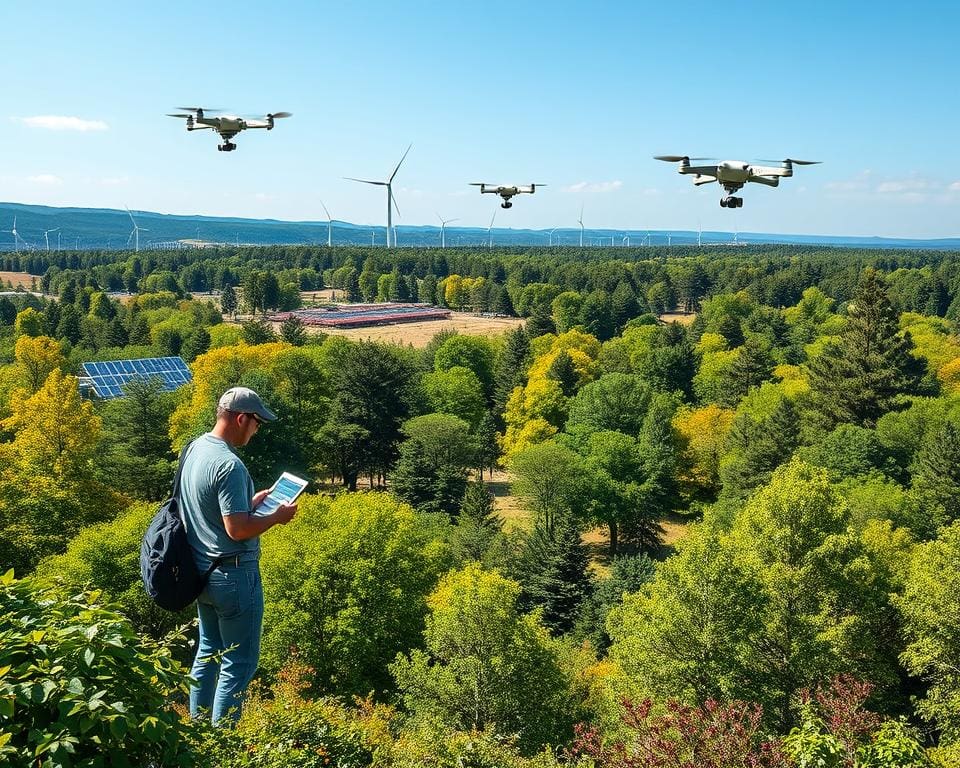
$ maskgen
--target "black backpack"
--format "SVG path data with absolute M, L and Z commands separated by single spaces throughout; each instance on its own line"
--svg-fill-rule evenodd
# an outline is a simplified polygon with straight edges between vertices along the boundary
M 203 590 L 211 573 L 221 562 L 218 558 L 205 573 L 201 573 L 196 566 L 179 509 L 179 499 L 180 481 L 188 445 L 181 452 L 178 468 L 174 479 L 171 497 L 160 506 L 142 539 L 140 554 L 140 572 L 146 592 L 157 605 L 169 611 L 180 611 L 194 602 Z

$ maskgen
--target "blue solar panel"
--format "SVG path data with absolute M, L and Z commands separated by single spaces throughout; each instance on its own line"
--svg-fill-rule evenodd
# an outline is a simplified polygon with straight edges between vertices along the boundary
M 133 360 L 90 362 L 82 364 L 84 374 L 82 382 L 91 386 L 98 397 L 108 399 L 123 396 L 122 386 L 131 380 L 157 377 L 161 379 L 165 391 L 172 391 L 193 380 L 187 364 L 179 357 L 165 357 Z

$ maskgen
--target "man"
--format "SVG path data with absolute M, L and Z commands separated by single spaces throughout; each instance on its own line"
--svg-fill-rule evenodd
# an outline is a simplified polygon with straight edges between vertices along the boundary
M 220 561 L 198 599 L 199 641 L 191 675 L 197 682 L 190 692 L 190 713 L 195 718 L 208 711 L 214 724 L 226 717 L 231 723 L 238 720 L 245 691 L 258 666 L 263 614 L 263 595 L 259 569 L 259 536 L 275 525 L 288 523 L 297 512 L 297 505 L 280 505 L 272 514 L 256 515 L 252 512 L 269 491 L 254 492 L 253 480 L 234 449 L 246 445 L 262 425 L 278 418 L 252 389 L 235 386 L 224 393 L 218 403 L 215 427 L 192 443 L 185 456 L 180 489 L 180 504 L 189 541 L 199 570 L 204 573 L 219 557 Z

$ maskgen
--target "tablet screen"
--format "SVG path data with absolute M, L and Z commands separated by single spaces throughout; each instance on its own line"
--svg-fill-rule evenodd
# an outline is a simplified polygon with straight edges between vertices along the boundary
M 285 471 L 270 490 L 267 496 L 254 511 L 257 514 L 271 514 L 282 504 L 291 504 L 304 491 L 309 482 Z

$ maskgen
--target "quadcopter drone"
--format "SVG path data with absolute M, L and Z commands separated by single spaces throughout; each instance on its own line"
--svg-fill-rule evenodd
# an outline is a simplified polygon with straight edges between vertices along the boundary
M 472 186 L 479 186 L 481 193 L 492 193 L 501 196 L 503 200 L 501 207 L 505 209 L 511 208 L 513 204 L 510 199 L 515 195 L 523 193 L 533 194 L 538 186 L 546 186 L 546 184 L 538 184 L 532 183 L 528 186 L 506 185 L 494 185 L 483 183 L 471 183 Z
M 186 127 L 188 131 L 210 129 L 217 131 L 224 142 L 217 147 L 218 151 L 232 151 L 236 149 L 236 145 L 230 141 L 238 132 L 248 129 L 262 128 L 268 130 L 273 130 L 275 119 L 286 118 L 292 115 L 288 112 L 269 113 L 262 118 L 245 118 L 232 115 L 206 116 L 205 112 L 218 112 L 219 110 L 205 110 L 199 107 L 181 107 L 184 113 L 175 113 L 168 116 L 186 119 Z
M 750 181 L 772 187 L 777 187 L 781 178 L 793 177 L 793 165 L 816 165 L 820 161 L 808 161 L 787 158 L 781 161 L 759 161 L 763 162 L 780 162 L 775 166 L 763 166 L 735 160 L 727 160 L 705 165 L 691 165 L 691 160 L 695 162 L 711 161 L 711 158 L 692 158 L 685 156 L 666 155 L 653 158 L 662 161 L 679 163 L 678 172 L 682 174 L 690 174 L 694 176 L 693 183 L 698 186 L 709 183 L 718 182 L 728 194 L 720 200 L 720 206 L 726 208 L 738 208 L 743 206 L 743 199 L 732 195 Z

